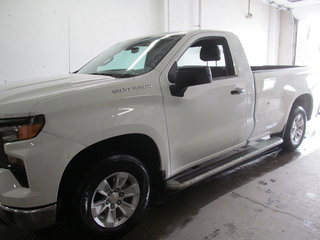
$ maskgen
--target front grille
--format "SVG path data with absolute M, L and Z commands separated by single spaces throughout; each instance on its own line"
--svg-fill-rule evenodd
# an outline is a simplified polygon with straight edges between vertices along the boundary
M 4 168 L 9 169 L 21 185 L 21 186 L 25 187 L 29 187 L 28 181 L 25 169 L 23 165 L 19 164 L 13 164 L 9 163 L 9 161 L 8 157 L 5 153 L 4 148 L 4 142 L 2 138 L 0 136 L 0 168 Z
M 0 168 L 8 168 L 9 166 L 8 157 L 5 153 L 4 148 L 4 142 L 1 136 L 0 137 Z

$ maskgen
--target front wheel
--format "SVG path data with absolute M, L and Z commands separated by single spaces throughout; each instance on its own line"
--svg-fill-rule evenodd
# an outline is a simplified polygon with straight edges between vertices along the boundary
M 79 216 L 80 224 L 94 233 L 111 237 L 120 235 L 126 232 L 139 218 L 144 211 L 148 203 L 149 199 L 150 185 L 147 171 L 142 163 L 137 159 L 128 155 L 114 155 L 103 160 L 90 170 L 79 186 L 77 192 L 76 200 L 74 205 L 75 209 L 75 214 Z
M 291 111 L 287 124 L 284 136 L 284 139 L 283 148 L 288 151 L 292 151 L 299 147 L 301 144 L 303 140 L 305 134 L 306 128 L 306 121 L 307 119 L 305 110 L 300 106 L 297 106 Z

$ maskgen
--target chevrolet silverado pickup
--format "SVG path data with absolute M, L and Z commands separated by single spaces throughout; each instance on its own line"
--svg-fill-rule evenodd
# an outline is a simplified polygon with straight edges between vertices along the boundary
M 198 31 L 159 34 L 122 42 L 105 51 L 75 73 L 53 79 L 5 84 L 0 88 L 0 219 L 5 224 L 22 228 L 42 228 L 53 224 L 61 218 L 67 218 L 94 233 L 105 235 L 113 235 L 127 231 L 141 216 L 154 193 L 163 194 L 170 190 L 181 190 L 206 178 L 279 146 L 290 151 L 295 150 L 303 140 L 306 128 L 306 121 L 319 113 L 319 100 L 313 92 L 319 91 L 318 82 L 320 76 L 311 72 L 309 68 L 292 66 L 262 66 L 250 67 L 240 42 L 234 34 L 228 32 L 196 30 Z

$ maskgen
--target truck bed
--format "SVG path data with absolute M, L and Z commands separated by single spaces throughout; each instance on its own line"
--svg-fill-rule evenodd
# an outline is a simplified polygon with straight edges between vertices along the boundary
M 292 66 L 283 66 L 257 66 L 251 67 L 253 73 L 256 97 L 255 108 L 255 128 L 252 137 L 263 137 L 264 134 L 272 134 L 281 132 L 287 120 L 289 111 L 294 100 L 291 93 L 295 93 L 297 89 L 301 89 L 301 93 L 302 95 L 307 87 L 305 80 L 308 76 L 308 67 Z

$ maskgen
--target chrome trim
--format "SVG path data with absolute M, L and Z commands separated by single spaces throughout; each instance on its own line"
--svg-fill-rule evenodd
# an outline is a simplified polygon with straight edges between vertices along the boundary
M 49 206 L 41 208 L 29 210 L 22 210 L 4 206 L 0 204 L 0 222 L 2 222 L 6 225 L 12 227 L 17 227 L 27 229 L 35 229 L 47 227 L 56 223 L 56 204 Z

